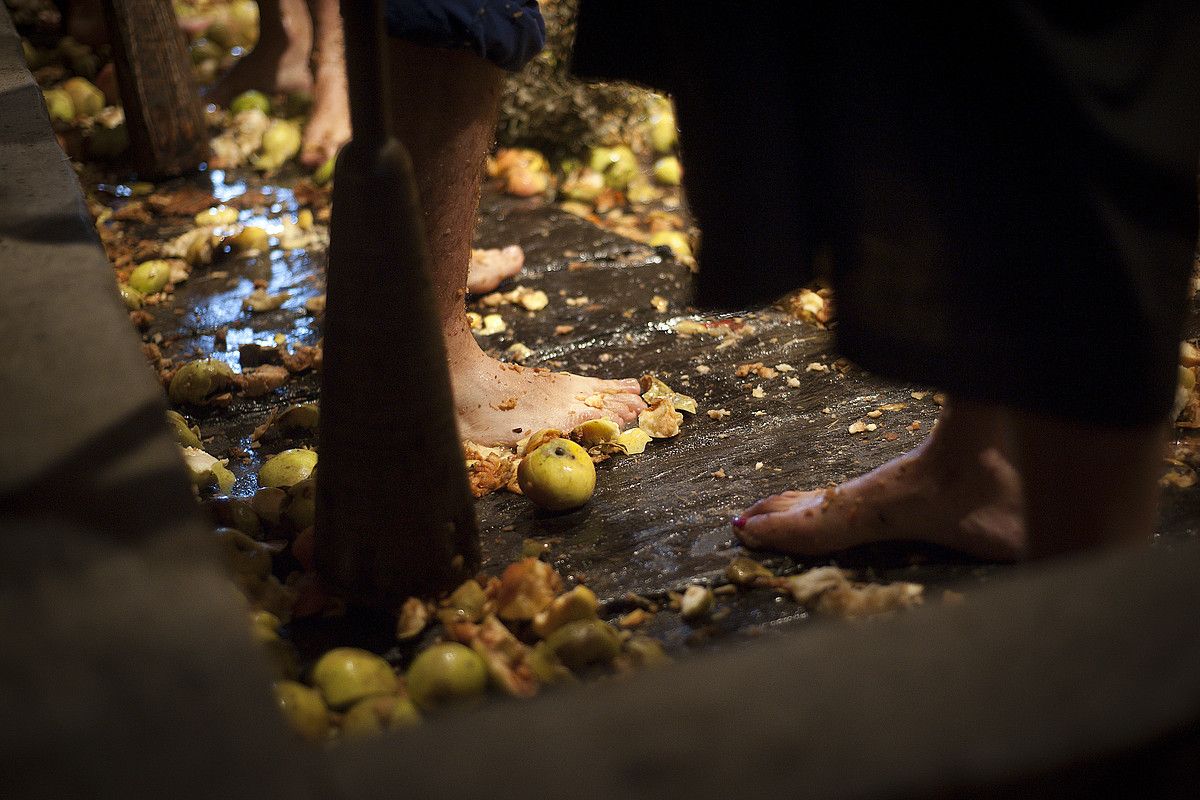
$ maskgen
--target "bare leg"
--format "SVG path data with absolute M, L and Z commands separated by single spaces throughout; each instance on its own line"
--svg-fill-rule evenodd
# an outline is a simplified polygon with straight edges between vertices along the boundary
M 1009 459 L 1008 414 L 1001 406 L 949 400 L 938 423 L 920 447 L 835 489 L 803 492 L 787 492 L 759 501 L 733 522 L 740 538 L 749 546 L 771 548 L 804 555 L 820 554 L 871 542 L 890 540 L 925 540 L 988 559 L 1012 559 L 1024 555 L 1026 548 L 1021 482 Z
M 643 406 L 635 380 L 607 381 L 527 369 L 495 361 L 483 353 L 466 323 L 464 300 L 473 229 L 486 150 L 491 143 L 497 118 L 502 71 L 472 53 L 424 47 L 396 40 L 392 45 L 392 88 L 396 130 L 412 158 L 424 215 L 435 291 L 440 309 L 462 438 L 485 444 L 514 442 L 541 428 L 568 428 L 585 420 L 605 415 L 622 423 L 631 421 Z
M 1107 429 L 1031 414 L 1013 414 L 1011 430 L 1016 463 L 1024 479 L 1026 519 L 1031 555 L 1050 555 L 1103 544 L 1123 542 L 1149 542 L 1157 519 L 1159 487 L 1167 430 L 1165 425 L 1136 429 Z
M 313 55 L 315 77 L 312 112 L 304 133 L 304 140 L 300 160 L 306 166 L 315 167 L 325 163 L 349 139 L 351 133 L 347 79 L 344 51 L 344 36 L 338 0 L 309 0 L 315 31 Z
M 207 100 L 226 106 L 238 95 L 253 88 L 268 93 L 283 92 L 309 92 L 312 87 L 312 76 L 308 65 L 312 42 L 312 23 L 304 0 L 259 0 L 260 18 L 259 40 L 255 47 L 234 66 L 209 93 Z

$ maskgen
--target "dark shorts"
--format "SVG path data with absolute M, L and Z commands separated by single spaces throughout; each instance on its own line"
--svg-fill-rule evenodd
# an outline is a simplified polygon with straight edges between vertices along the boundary
M 545 26 L 536 0 L 388 0 L 386 11 L 389 35 L 427 46 L 470 50 L 505 70 L 518 71 L 541 51 L 545 42 Z
M 814 261 L 829 262 L 838 305 L 837 344 L 847 356 L 877 374 L 934 385 L 963 396 L 1110 426 L 1140 425 L 1163 420 L 1170 406 L 1197 226 L 1196 179 L 1200 116 L 1200 3 L 1160 0 L 1122 5 L 1024 2 L 812 5 L 801 27 L 783 26 L 761 14 L 674 0 L 585 0 L 576 44 L 575 71 L 585 77 L 633 80 L 670 91 L 676 101 L 689 202 L 702 231 L 697 301 L 730 308 L 768 301 L 814 277 Z

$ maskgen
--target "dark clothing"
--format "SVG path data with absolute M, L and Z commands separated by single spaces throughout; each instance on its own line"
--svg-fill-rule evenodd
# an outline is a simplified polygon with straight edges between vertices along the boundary
M 1196 233 L 1196 175 L 1200 118 L 1200 3 L 1163 1 L 1116 4 L 1019 3 L 819 5 L 807 9 L 804 28 L 783 26 L 764 13 L 729 14 L 726 6 L 659 0 L 598 0 L 583 3 L 574 66 L 581 76 L 640 81 L 672 92 L 677 106 L 689 202 L 702 230 L 698 302 L 735 307 L 767 301 L 812 279 L 814 255 L 831 255 L 839 348 L 862 366 L 882 375 L 931 384 L 956 394 L 1105 425 L 1140 425 L 1163 420 L 1169 407 Z
M 427 46 L 470 50 L 508 71 L 517 71 L 540 52 L 545 42 L 545 26 L 536 0 L 389 0 L 386 9 L 388 31 L 391 36 Z

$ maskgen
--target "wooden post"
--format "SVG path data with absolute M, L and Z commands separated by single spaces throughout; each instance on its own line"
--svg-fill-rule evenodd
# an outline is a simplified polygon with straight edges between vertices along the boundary
M 103 0 L 104 12 L 118 78 L 129 138 L 131 160 L 139 175 L 150 177 L 170 177 L 193 171 L 208 157 L 208 142 L 201 102 L 184 41 L 170 0 Z
M 382 6 L 379 0 L 342 0 L 354 139 L 340 151 L 336 164 L 327 285 L 321 399 L 320 462 L 317 472 L 316 564 L 324 578 L 359 601 L 384 606 L 449 589 L 476 573 L 480 560 L 478 532 L 458 433 L 441 325 L 430 280 L 422 217 L 412 166 L 405 148 L 392 134 L 385 66 Z

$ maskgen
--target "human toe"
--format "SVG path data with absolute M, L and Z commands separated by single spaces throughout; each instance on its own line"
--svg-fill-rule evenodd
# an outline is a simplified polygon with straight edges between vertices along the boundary
M 792 508 L 798 502 L 809 496 L 814 496 L 820 493 L 791 490 L 766 497 L 756 502 L 743 512 L 740 518 L 747 520 L 758 515 L 780 512 Z
M 308 168 L 316 168 L 327 162 L 333 154 L 333 149 L 330 142 L 327 138 L 321 137 L 305 143 L 300 156 L 301 163 Z

